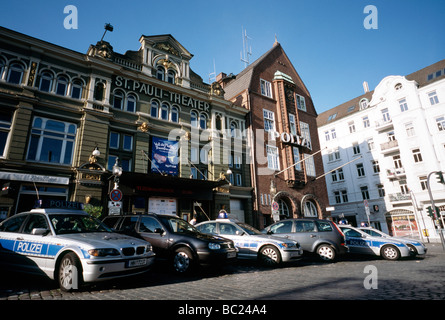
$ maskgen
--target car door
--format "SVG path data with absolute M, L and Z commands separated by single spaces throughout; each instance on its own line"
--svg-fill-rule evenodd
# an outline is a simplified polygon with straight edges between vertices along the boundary
M 137 232 L 145 240 L 150 242 L 153 247 L 153 251 L 159 256 L 167 256 L 170 244 L 169 239 L 167 232 L 156 218 L 148 216 L 142 216 L 140 220 Z
M 371 254 L 372 252 L 371 248 L 370 247 L 370 241 L 366 241 L 363 234 L 351 228 L 345 227 L 341 228 L 345 236 L 346 244 L 350 253 L 365 254 Z
M 317 230 L 315 226 L 315 222 L 311 220 L 295 220 L 294 230 L 291 234 L 291 239 L 297 241 L 300 245 L 304 251 L 313 252 L 314 248 L 314 244 L 318 239 L 318 235 Z
M 255 248 L 252 247 L 250 236 L 243 231 L 232 224 L 223 222 L 218 223 L 219 229 L 218 234 L 223 237 L 232 240 L 238 249 L 238 255 L 242 257 L 247 257 L 257 253 L 251 251 Z
M 23 265 L 26 261 L 26 257 L 22 255 L 15 252 L 17 242 L 24 238 L 22 234 L 21 235 L 22 226 L 28 215 L 21 214 L 6 220 L 0 225 L 0 264 L 10 268 L 11 267 L 19 267 Z

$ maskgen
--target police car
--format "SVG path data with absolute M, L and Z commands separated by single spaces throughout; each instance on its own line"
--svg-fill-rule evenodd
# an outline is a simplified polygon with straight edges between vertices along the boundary
M 124 235 L 114 233 L 106 226 L 82 210 L 83 205 L 77 202 L 57 201 L 50 200 L 44 204 L 45 208 L 37 208 L 30 211 L 14 215 L 0 223 L 0 267 L 32 273 L 47 275 L 51 279 L 56 279 L 63 291 L 71 291 L 79 288 L 82 283 L 93 282 L 145 272 L 153 263 L 155 255 L 149 242 Z
M 263 234 L 259 231 L 248 224 L 228 219 L 218 219 L 213 221 L 208 221 L 200 223 L 195 226 L 200 232 L 210 234 L 218 235 L 233 241 L 238 250 L 238 258 L 259 258 L 265 264 L 271 266 L 277 265 L 281 262 L 285 262 L 302 259 L 303 251 L 298 242 L 268 235 Z
M 359 229 L 374 237 L 378 237 L 383 238 L 396 240 L 406 244 L 410 249 L 411 250 L 413 255 L 419 256 L 423 256 L 426 254 L 427 250 L 426 246 L 421 242 L 413 239 L 397 237 L 393 237 L 379 230 L 369 227 L 360 227 Z
M 397 260 L 403 257 L 408 257 L 412 255 L 412 251 L 408 247 L 408 246 L 400 241 L 372 236 L 358 229 L 348 225 L 339 225 L 339 227 L 345 236 L 345 242 L 349 253 L 366 254 L 381 256 L 385 259 L 390 260 Z

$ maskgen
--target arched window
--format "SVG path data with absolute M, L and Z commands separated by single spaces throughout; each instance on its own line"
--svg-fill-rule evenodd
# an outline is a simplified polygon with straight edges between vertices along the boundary
M 158 111 L 159 105 L 157 101 L 152 101 L 151 104 L 150 112 L 150 116 L 153 117 L 157 118 L 158 116 Z
M 0 58 L 0 79 L 3 79 L 3 73 L 5 68 L 5 64 L 6 65 L 4 60 Z
M 40 91 L 49 92 L 51 91 L 52 87 L 53 77 L 52 73 L 48 72 L 43 72 L 41 75 L 39 89 Z
M 231 137 L 237 137 L 238 126 L 236 122 L 235 121 L 231 121 L 230 125 L 230 129 Z
M 168 120 L 169 118 L 169 106 L 167 104 L 163 103 L 161 107 L 160 118 L 163 120 Z
M 178 107 L 172 107 L 171 112 L 171 121 L 177 123 L 179 122 L 179 111 Z
M 96 83 L 94 91 L 94 99 L 98 101 L 103 101 L 104 97 L 105 90 L 105 86 L 104 83 L 100 82 L 99 82 L 97 83 Z
M 201 113 L 199 117 L 199 125 L 201 129 L 207 129 L 207 116 L 203 113 Z
M 175 84 L 176 73 L 172 70 L 168 70 L 167 77 L 167 82 L 172 83 L 170 84 Z
M 71 97 L 75 99 L 81 99 L 82 95 L 83 87 L 83 83 L 80 79 L 77 79 L 73 80 L 71 88 Z
M 159 81 L 160 80 L 164 81 L 165 75 L 165 71 L 163 67 L 160 66 L 157 68 L 156 77 Z
M 290 212 L 287 204 L 283 199 L 279 199 L 281 200 L 278 200 L 279 208 L 279 213 L 280 217 L 283 217 L 288 218 L 289 216 L 289 212 Z
M 60 77 L 59 75 L 57 79 L 56 90 L 56 94 L 65 96 L 67 92 L 68 84 L 69 82 L 67 77 L 62 75 Z
M 307 217 L 318 217 L 318 213 L 316 205 L 311 201 L 310 202 L 309 200 L 305 202 L 304 207 L 304 216 Z
M 197 112 L 193 111 L 191 113 L 191 126 L 194 127 L 198 127 L 198 116 Z
M 129 94 L 131 95 L 128 95 L 126 103 L 126 110 L 130 112 L 135 112 L 136 110 L 136 105 L 137 99 L 133 94 Z
M 124 94 L 123 92 L 119 90 L 115 90 L 113 96 L 113 106 L 114 108 L 122 110 L 123 106 L 124 98 Z
M 7 82 L 14 84 L 21 84 L 23 75 L 24 73 L 24 68 L 22 64 L 18 63 L 12 63 L 9 68 Z

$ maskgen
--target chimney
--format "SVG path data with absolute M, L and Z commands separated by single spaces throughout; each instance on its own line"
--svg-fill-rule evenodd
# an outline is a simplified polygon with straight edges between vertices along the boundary
M 367 93 L 369 92 L 369 86 L 367 82 L 365 80 L 363 83 L 364 92 Z

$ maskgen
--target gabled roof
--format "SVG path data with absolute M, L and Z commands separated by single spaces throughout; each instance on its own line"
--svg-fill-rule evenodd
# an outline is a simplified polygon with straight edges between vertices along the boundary
M 148 36 L 142 35 L 139 40 L 142 44 L 145 40 L 151 47 L 167 52 L 166 53 L 190 60 L 194 56 L 187 49 L 170 34 L 166 34 L 162 35 L 158 35 Z

